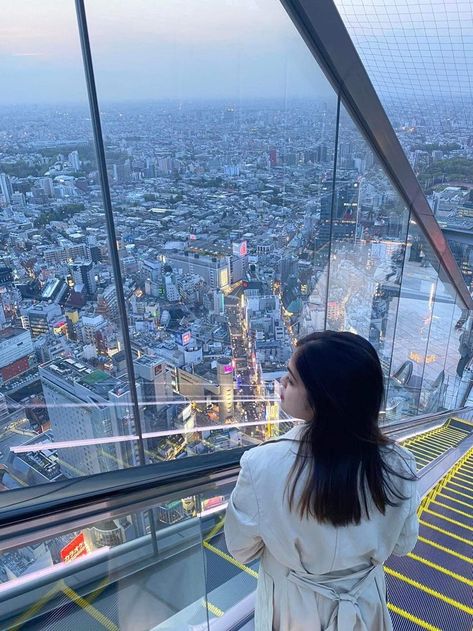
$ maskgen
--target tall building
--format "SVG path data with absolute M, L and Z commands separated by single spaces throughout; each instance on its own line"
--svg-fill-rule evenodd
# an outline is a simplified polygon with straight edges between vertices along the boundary
M 130 403 L 128 389 L 125 383 L 100 370 L 96 370 L 78 361 L 69 358 L 55 360 L 38 368 L 51 422 L 51 428 L 55 441 L 71 443 L 71 447 L 59 450 L 61 471 L 68 477 L 93 474 L 124 467 L 134 464 L 134 450 L 125 444 L 121 450 L 121 443 L 92 444 L 95 439 L 134 434 L 134 425 L 131 419 Z M 83 441 L 88 439 L 92 441 L 91 445 L 74 446 L 74 441 Z
M 11 199 L 13 192 L 11 184 L 10 179 L 5 173 L 0 173 L 0 192 L 3 198 L 3 205 L 8 205 L 11 203 Z
M 71 166 L 74 170 L 75 171 L 79 171 L 81 166 L 81 161 L 80 163 L 79 155 L 77 150 L 73 150 L 75 151 L 70 152 L 68 156 L 68 161 Z
M 33 345 L 30 332 L 21 328 L 14 328 L 11 327 L 0 330 L 0 383 L 11 379 L 28 370 L 32 365 Z
M 181 253 L 176 253 L 172 254 L 167 257 L 167 263 L 176 271 L 183 274 L 191 273 L 201 276 L 211 289 L 220 289 L 227 286 L 230 282 L 230 261 L 228 256 L 222 254 L 199 252 L 192 250 L 188 250 Z
M 156 403 L 173 399 L 172 379 L 172 375 L 166 363 L 163 359 L 146 355 L 143 355 L 134 362 L 135 373 L 136 377 L 142 381 L 143 398 L 145 402 Z
M 45 303 L 39 303 L 31 306 L 25 311 L 28 319 L 28 325 L 32 336 L 36 337 L 42 334 L 48 333 L 52 324 L 62 313 L 61 307 L 57 304 L 53 303 L 49 304 Z
M 219 419 L 221 423 L 233 418 L 234 408 L 234 400 L 233 369 L 231 361 L 224 358 L 222 358 L 217 361 L 217 380 L 219 387 Z
M 85 260 L 83 261 L 77 261 L 71 265 L 71 271 L 75 284 L 78 285 L 84 284 L 87 294 L 92 297 L 96 292 L 97 286 L 95 278 L 95 266 L 91 260 Z

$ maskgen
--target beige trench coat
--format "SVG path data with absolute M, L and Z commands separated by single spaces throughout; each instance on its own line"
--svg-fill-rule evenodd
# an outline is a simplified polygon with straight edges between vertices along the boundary
M 417 509 L 419 500 L 415 481 L 405 481 L 396 477 L 397 488 L 408 498 L 396 507 L 387 507 L 385 515 L 370 506 L 370 519 L 364 518 L 359 525 L 335 527 L 307 518 L 301 519 L 296 511 L 290 511 L 283 496 L 286 481 L 297 451 L 297 442 L 303 427 L 299 424 L 280 437 L 245 453 L 241 460 L 241 471 L 227 509 L 225 535 L 228 550 L 239 562 L 246 563 L 260 557 L 255 614 L 255 631 L 391 631 L 392 625 L 386 603 L 386 588 L 383 564 L 391 554 L 404 555 L 413 549 L 418 535 Z M 412 473 L 416 471 L 414 456 L 410 452 L 397 445 L 382 449 L 388 463 L 396 470 Z

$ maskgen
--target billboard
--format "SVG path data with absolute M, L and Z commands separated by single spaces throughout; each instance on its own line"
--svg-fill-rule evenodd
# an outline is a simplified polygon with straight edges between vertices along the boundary
M 60 554 L 61 560 L 65 562 L 69 562 L 79 557 L 87 554 L 87 550 L 84 535 L 81 531 L 71 542 L 61 549 Z
M 234 256 L 238 256 L 242 257 L 247 255 L 247 241 L 244 241 L 240 243 L 233 243 L 232 246 L 232 252 Z

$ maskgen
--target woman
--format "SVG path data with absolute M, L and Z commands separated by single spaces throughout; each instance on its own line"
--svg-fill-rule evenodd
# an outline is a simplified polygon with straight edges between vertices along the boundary
M 260 557 L 255 618 L 255 631 L 384 631 L 393 629 L 386 603 L 386 588 L 383 563 L 391 554 L 404 555 L 414 548 L 418 534 L 416 476 L 415 460 L 412 454 L 386 438 L 378 428 L 378 417 L 383 398 L 383 375 L 378 357 L 371 343 L 352 333 L 327 331 L 312 334 L 300 340 L 288 366 L 288 373 L 282 380 L 281 407 L 287 414 L 304 421 L 285 434 L 245 453 L 241 460 L 241 471 L 228 505 L 225 528 L 228 550 L 239 562 L 246 563 Z

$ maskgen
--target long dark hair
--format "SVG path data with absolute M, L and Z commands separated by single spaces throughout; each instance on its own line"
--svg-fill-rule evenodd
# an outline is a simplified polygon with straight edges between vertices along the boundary
M 303 429 L 296 459 L 289 476 L 287 489 L 290 509 L 294 509 L 296 486 L 303 472 L 309 467 L 310 471 L 297 504 L 301 517 L 312 515 L 319 521 L 339 526 L 360 523 L 363 511 L 369 519 L 367 490 L 369 488 L 375 507 L 384 514 L 387 505 L 394 506 L 406 499 L 394 485 L 388 473 L 404 479 L 416 479 L 414 472 L 410 475 L 394 470 L 383 460 L 381 448 L 393 442 L 380 431 L 378 420 L 384 397 L 383 373 L 377 353 L 371 344 L 361 336 L 347 332 L 324 331 L 311 334 L 299 340 L 292 360 L 305 387 L 314 415 Z

